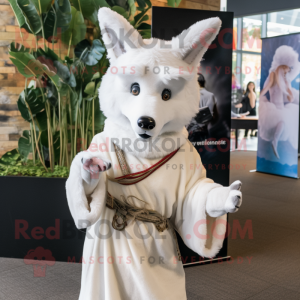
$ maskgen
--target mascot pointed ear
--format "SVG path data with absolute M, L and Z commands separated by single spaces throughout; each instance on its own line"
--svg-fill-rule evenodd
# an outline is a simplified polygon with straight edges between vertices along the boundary
M 102 37 L 108 53 L 108 58 L 114 60 L 131 49 L 135 49 L 139 48 L 142 38 L 136 29 L 122 16 L 116 12 L 108 8 L 104 7 L 99 9 L 98 16 Z
M 217 17 L 204 20 L 198 22 L 193 25 L 176 37 L 172 39 L 172 49 L 176 51 L 174 52 L 178 55 L 187 63 L 197 66 L 200 62 L 204 54 L 213 41 L 216 37 L 221 27 L 222 21 Z

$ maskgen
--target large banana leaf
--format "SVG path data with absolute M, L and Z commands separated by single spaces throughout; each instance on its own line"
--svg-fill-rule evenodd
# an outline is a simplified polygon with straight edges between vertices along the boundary
M 91 80 L 93 81 L 100 78 L 101 77 L 100 72 L 95 72 L 97 73 L 93 74 L 93 76 Z
M 30 114 L 28 110 L 28 106 L 30 109 L 30 111 L 33 116 L 37 116 L 36 115 L 44 110 L 45 106 L 43 99 L 43 94 L 44 90 L 39 88 L 35 89 L 31 88 L 29 89 L 25 89 L 20 95 L 17 104 L 22 116 L 25 120 L 30 122 L 31 120 Z
M 71 7 L 69 0 L 56 0 L 55 4 L 55 8 L 57 16 L 57 28 L 61 33 L 65 32 L 68 28 L 72 18 Z
M 145 30 L 139 31 L 143 39 L 150 39 L 151 37 L 151 29 L 149 30 Z
M 148 6 L 146 9 L 141 11 L 141 13 L 137 14 L 134 18 L 134 22 L 131 24 L 136 28 L 144 21 L 148 19 L 149 19 L 148 15 L 145 14 L 149 11 L 148 10 L 153 6 Z
M 94 13 L 88 17 L 86 17 L 88 20 L 92 22 L 95 26 L 99 27 L 99 22 L 98 18 L 97 9 L 95 9 Z
M 32 121 L 30 111 L 29 113 L 28 107 L 28 105 L 33 116 L 35 116 L 35 121 L 39 129 L 39 131 L 42 131 L 47 130 L 47 115 L 45 109 L 44 111 L 45 106 L 43 101 L 42 92 L 44 92 L 39 89 L 28 88 L 23 91 L 20 95 L 17 104 L 22 117 L 27 121 L 30 122 Z M 25 96 L 25 91 L 27 95 L 27 97 L 25 97 Z M 25 102 L 26 99 L 26 104 Z
M 57 89 L 53 83 L 51 82 L 53 81 L 49 81 L 47 82 L 46 91 L 47 99 L 50 103 L 52 106 L 56 107 L 58 103 L 58 94 Z
M 95 82 L 93 81 L 91 82 L 89 82 L 86 86 L 84 92 L 89 95 L 94 95 L 95 93 Z
M 128 9 L 128 5 L 127 0 L 112 0 L 112 3 L 113 1 L 115 6 L 119 6 L 125 9 L 126 10 Z
M 82 41 L 76 46 L 74 51 L 76 56 L 82 60 L 85 64 L 89 66 L 93 66 L 97 64 L 101 59 L 103 57 L 103 53 L 105 53 L 105 49 L 100 40 L 97 39 L 93 40 L 92 47 L 89 42 L 89 41 L 85 39 L 85 40 Z
M 93 75 L 94 75 L 96 70 L 95 69 L 99 70 L 98 69 L 98 66 L 97 68 L 94 66 L 90 66 L 86 65 L 84 70 L 82 74 L 83 84 L 83 90 L 85 87 L 85 85 L 89 83 L 92 79 Z M 106 69 L 105 72 L 107 69 L 106 67 Z M 102 62 L 102 59 L 101 60 Z
M 56 23 L 56 13 L 52 8 L 50 11 L 45 14 L 43 14 L 43 19 L 44 33 L 45 37 L 48 42 L 57 42 L 57 27 L 55 21 Z
M 17 20 L 20 28 L 24 28 L 26 31 L 31 33 L 31 31 L 29 27 L 26 22 L 26 20 L 24 16 L 22 11 L 17 3 L 17 0 L 8 0 L 11 6 Z
M 144 9 L 146 6 L 146 2 L 143 0 L 139 0 L 135 1 L 137 2 L 139 7 L 142 9 Z
M 135 0 L 128 0 L 128 4 L 130 9 L 130 20 L 131 20 L 133 19 L 136 12 L 136 9 Z
M 25 102 L 25 95 L 24 91 L 22 91 L 17 102 L 17 105 L 22 117 L 27 121 L 30 122 L 32 121 L 31 116 Z M 29 90 L 31 89 L 27 89 L 27 93 Z
M 145 21 L 149 20 L 149 16 L 148 15 L 144 15 L 139 21 L 139 25 L 140 24 Z
M 47 47 L 45 52 L 43 49 L 39 48 L 37 52 L 35 52 L 35 55 L 40 62 L 47 67 L 50 71 L 55 73 L 57 77 L 64 81 L 73 87 L 77 86 L 76 85 L 75 79 L 70 72 L 68 68 L 64 65 L 62 60 L 57 56 L 57 54 Z M 59 80 L 59 85 L 57 85 L 58 88 L 60 84 Z
M 129 18 L 129 14 L 123 7 L 117 6 L 113 6 L 111 9 L 116 12 L 123 16 L 123 17 L 127 19 Z
M 33 76 L 39 76 L 43 74 L 44 72 L 43 68 L 40 62 L 35 60 L 34 56 L 28 53 L 11 53 L 10 51 L 11 59 L 10 57 L 11 60 L 17 68 L 18 70 L 24 77 L 29 78 Z
M 75 8 L 79 11 L 82 12 L 83 16 L 86 18 L 90 16 L 95 12 L 96 8 L 95 1 L 93 0 L 72 0 L 72 3 Z
M 59 2 L 59 0 L 55 0 L 55 2 L 52 8 L 45 14 L 43 14 L 44 29 L 45 37 L 49 42 L 57 42 L 57 35 L 62 33 L 66 31 L 68 28 L 72 18 L 71 10 L 71 6 L 69 0 L 62 0 L 61 6 Z
M 137 29 L 141 35 L 144 39 L 148 39 L 151 38 L 151 25 L 150 25 L 146 23 L 141 23 L 137 28 Z
M 44 64 L 43 64 L 38 60 L 31 54 L 27 52 L 27 49 L 23 48 L 19 49 L 19 50 L 15 48 L 14 43 L 12 43 L 9 52 L 11 61 L 12 61 L 17 68 L 18 70 L 24 77 L 29 78 L 33 76 L 37 77 L 42 75 L 42 74 L 46 73 L 51 80 L 55 83 L 55 85 L 59 86 L 59 77 L 54 71 L 50 69 L 48 65 Z
M 20 138 L 18 142 L 18 150 L 21 156 L 25 158 L 26 161 L 30 152 L 32 152 L 32 148 L 30 132 L 28 130 L 24 130 L 26 131 L 23 131 L 23 136 L 21 137 Z
M 40 132 L 47 130 L 48 126 L 47 121 L 47 114 L 45 110 L 43 110 L 43 111 L 37 114 L 35 118 L 35 121 L 38 127 Z
M 30 108 L 31 112 L 33 116 L 37 115 L 39 113 L 44 110 L 45 106 L 43 95 L 44 91 L 44 89 L 38 88 L 36 89 L 34 89 L 30 90 L 26 98 L 25 99 L 27 103 Z
M 14 165 L 19 162 L 20 158 L 20 155 L 16 148 L 6 153 L 1 157 L 0 161 L 0 165 Z
M 109 8 L 111 7 L 107 2 L 106 0 L 94 0 L 94 2 L 97 8 L 98 9 L 102 7 L 109 7 Z
M 53 140 L 54 156 L 54 160 L 56 163 L 59 162 L 60 154 L 60 134 L 58 130 L 53 136 Z M 45 160 L 49 160 L 49 152 L 48 135 L 48 131 L 46 130 L 41 133 L 41 137 L 40 139 L 42 146 L 43 144 L 43 151 L 45 158 Z
M 77 11 L 75 7 L 71 7 L 72 19 L 69 26 L 68 30 L 65 31 L 61 36 L 62 41 L 66 44 L 69 45 L 75 45 L 77 44 L 84 39 L 86 32 L 86 27 L 82 13 L 79 11 Z
M 151 25 L 147 23 L 142 23 L 136 28 L 139 30 L 151 30 Z
M 70 71 L 67 66 L 58 61 L 54 61 L 54 66 L 55 66 L 57 70 L 57 74 L 62 80 L 64 82 L 72 87 L 76 87 L 76 80 L 73 72 L 70 72 Z
M 13 42 L 10 45 L 10 51 L 13 52 L 30 52 L 30 49 L 29 48 L 25 48 L 23 45 Z
M 150 0 L 144 0 L 148 7 L 151 8 L 152 6 L 152 4 Z M 180 1 L 181 1 L 182 0 L 180 0 Z
M 95 120 L 95 131 L 98 132 L 102 131 L 104 127 L 104 123 L 106 118 L 100 108 L 100 105 L 98 97 L 97 97 L 94 102 Z
M 37 59 L 41 56 L 42 56 L 46 57 L 49 62 L 50 63 L 46 65 L 49 67 L 51 67 L 48 65 L 52 62 L 49 61 L 55 62 L 53 61 L 58 61 L 62 62 L 62 61 L 56 53 L 49 48 L 46 47 L 45 51 L 41 48 L 38 49 L 35 53 L 35 55 Z M 52 64 L 53 66 L 53 63 Z
M 39 12 L 39 8 L 38 10 L 33 0 L 17 0 L 18 5 L 22 11 L 25 18 L 26 23 L 30 29 L 32 33 L 36 35 L 40 32 L 42 28 L 42 24 L 41 15 Z
M 52 4 L 52 1 L 54 0 L 27 0 L 28 3 L 30 3 L 34 4 L 36 8 L 39 13 L 40 16 L 43 12 L 44 13 L 48 12 Z

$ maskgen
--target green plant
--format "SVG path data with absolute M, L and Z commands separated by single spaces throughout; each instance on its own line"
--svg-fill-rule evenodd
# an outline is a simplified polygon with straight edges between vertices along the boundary
M 0 160 L 0 176 L 6 176 L 10 175 L 17 176 L 23 176 L 46 177 L 67 177 L 69 174 L 69 167 L 63 166 L 55 165 L 54 170 L 47 172 L 43 166 L 40 162 L 34 163 L 30 160 L 25 163 L 21 156 L 16 149 L 9 152 L 2 156 Z
M 97 12 L 100 7 L 109 7 L 126 18 L 140 33 L 145 38 L 151 38 L 151 26 L 145 22 L 149 19 L 147 12 L 152 6 L 150 0 L 70 0 L 9 0 L 14 12 L 20 28 L 34 35 L 36 43 L 33 49 L 14 43 L 10 45 L 10 59 L 20 72 L 26 79 L 25 90 L 20 94 L 17 104 L 22 116 L 30 125 L 30 130 L 23 131 L 23 136 L 19 139 L 17 152 L 19 156 L 17 160 L 11 158 L 18 157 L 16 153 L 4 155 L 0 162 L 1 166 L 0 175 L 7 174 L 16 174 L 42 176 L 51 176 L 55 174 L 66 174 L 64 168 L 69 168 L 72 160 L 77 152 L 88 147 L 94 135 L 103 130 L 105 118 L 101 111 L 97 92 L 104 72 L 109 65 L 101 35 L 97 16 Z M 86 39 L 88 20 L 93 26 L 93 39 Z M 66 45 L 67 55 L 62 59 L 62 43 Z M 178 0 L 169 2 L 174 6 L 179 4 Z M 4 163 L 10 157 L 10 166 Z M 30 152 L 32 156 L 32 161 L 28 159 Z

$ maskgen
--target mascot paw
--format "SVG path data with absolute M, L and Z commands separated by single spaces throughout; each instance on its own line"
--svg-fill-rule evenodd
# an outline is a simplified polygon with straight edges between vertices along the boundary
M 99 158 L 93 157 L 94 158 L 86 159 L 82 158 L 83 168 L 87 171 L 91 173 L 97 173 L 101 172 L 106 171 L 111 168 L 111 163 L 109 162 L 107 162 Z
M 242 185 L 241 181 L 237 180 L 230 185 L 230 190 L 228 198 L 226 200 L 225 204 L 225 208 L 226 212 L 233 213 L 238 211 L 242 203 L 242 199 L 241 186 Z
M 87 158 L 83 157 L 81 161 L 82 163 L 82 168 L 81 172 L 83 180 L 89 184 L 94 181 L 98 181 L 99 177 L 99 173 L 102 172 L 109 170 L 111 167 L 111 163 L 103 160 L 100 158 L 95 157 L 91 158 Z

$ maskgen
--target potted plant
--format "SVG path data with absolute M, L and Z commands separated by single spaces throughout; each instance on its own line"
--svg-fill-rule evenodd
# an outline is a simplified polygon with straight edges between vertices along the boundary
M 149 19 L 147 13 L 151 6 L 151 0 L 9 0 L 20 28 L 21 39 L 25 31 L 33 35 L 35 43 L 33 47 L 27 47 L 25 39 L 23 44 L 11 43 L 9 51 L 10 59 L 21 74 L 26 78 L 25 87 L 18 100 L 18 108 L 22 116 L 29 124 L 30 129 L 24 131 L 18 142 L 18 148 L 6 153 L 0 160 L 0 173 L 1 199 L 7 204 L 0 217 L 3 225 L 10 224 L 7 231 L 1 238 L 1 244 L 6 246 L 0 248 L 0 256 L 23 258 L 28 251 L 39 246 L 51 250 L 55 258 L 62 261 L 74 260 L 79 261 L 82 250 L 84 234 L 76 231 L 67 204 L 64 187 L 72 160 L 77 153 L 88 147 L 94 135 L 102 131 L 105 118 L 100 109 L 97 90 L 101 84 L 101 80 L 109 64 L 99 28 L 97 12 L 100 7 L 106 6 L 124 16 L 140 33 L 145 38 L 151 38 L 151 26 L 145 22 Z M 179 0 L 168 0 L 169 5 L 178 6 Z

